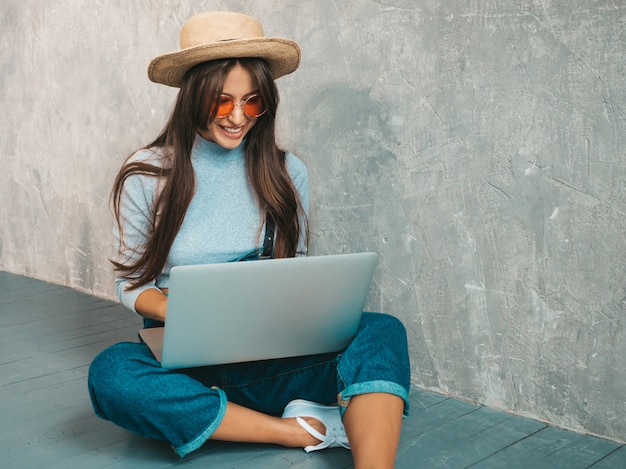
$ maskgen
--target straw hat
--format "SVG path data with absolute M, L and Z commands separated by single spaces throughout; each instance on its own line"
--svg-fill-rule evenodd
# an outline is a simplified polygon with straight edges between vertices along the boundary
M 262 25 L 255 18 L 240 13 L 216 11 L 201 13 L 194 16 L 183 25 L 180 35 L 180 51 L 164 54 L 153 59 L 149 65 L 148 76 L 154 82 L 180 88 L 185 73 L 194 66 L 200 63 L 223 58 L 244 58 L 248 57 L 261 58 L 268 63 L 272 77 L 275 79 L 295 71 L 299 66 L 301 54 L 297 43 L 288 39 L 264 36 Z

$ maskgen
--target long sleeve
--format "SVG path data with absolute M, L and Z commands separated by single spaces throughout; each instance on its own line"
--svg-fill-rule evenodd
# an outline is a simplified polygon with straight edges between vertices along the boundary
M 307 169 L 304 163 L 293 154 L 288 152 L 286 156 L 286 166 L 295 187 L 298 193 L 307 218 L 309 214 L 309 186 Z M 302 227 L 302 231 L 299 242 L 297 253 L 298 256 L 305 256 L 307 252 L 306 245 L 306 226 L 303 219 Z
M 126 179 L 122 193 L 120 208 L 120 219 L 122 234 L 116 223 L 113 232 L 116 246 L 120 248 L 115 260 L 123 264 L 137 259 L 143 251 L 151 233 L 151 224 L 158 185 L 158 178 L 144 175 L 133 175 Z M 154 281 L 133 290 L 128 289 L 132 282 L 128 280 L 117 276 L 116 281 L 117 296 L 121 303 L 129 309 L 136 312 L 135 305 L 138 296 L 144 291 L 151 288 L 157 288 Z M 143 150 L 136 154 L 132 159 L 152 159 L 153 152 Z M 121 242 L 123 233 L 123 244 Z

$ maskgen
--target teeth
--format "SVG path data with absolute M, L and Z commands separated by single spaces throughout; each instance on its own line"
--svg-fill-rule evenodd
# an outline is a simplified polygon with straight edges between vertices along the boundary
M 237 133 L 241 131 L 242 127 L 235 128 L 231 128 L 223 127 L 226 132 L 229 133 L 233 134 Z

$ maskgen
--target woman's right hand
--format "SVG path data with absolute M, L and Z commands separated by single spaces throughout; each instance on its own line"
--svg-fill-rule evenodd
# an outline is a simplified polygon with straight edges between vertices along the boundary
M 155 288 L 151 288 L 142 292 L 138 297 L 135 303 L 135 308 L 138 313 L 147 318 L 153 319 L 158 321 L 165 322 L 167 303 L 167 289 L 161 290 Z

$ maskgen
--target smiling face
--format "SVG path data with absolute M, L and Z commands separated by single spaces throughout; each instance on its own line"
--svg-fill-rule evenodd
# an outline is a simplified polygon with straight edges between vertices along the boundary
M 233 149 L 239 146 L 249 131 L 256 123 L 257 119 L 248 117 L 243 111 L 243 106 L 239 105 L 248 97 L 258 92 L 258 83 L 248 70 L 237 64 L 232 69 L 225 78 L 222 94 L 232 98 L 236 105 L 230 114 L 222 118 L 213 120 L 208 123 L 206 129 L 198 129 L 198 133 L 204 138 L 210 141 L 214 142 L 227 149 Z

